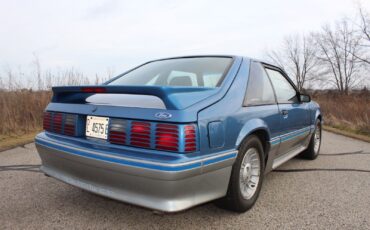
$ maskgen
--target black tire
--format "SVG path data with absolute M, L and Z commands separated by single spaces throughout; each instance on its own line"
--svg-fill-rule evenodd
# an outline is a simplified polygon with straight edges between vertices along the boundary
M 310 160 L 313 160 L 317 158 L 319 154 L 321 146 L 322 134 L 321 120 L 317 120 L 315 124 L 315 129 L 310 140 L 310 142 L 308 148 L 301 153 L 300 156 L 302 158 Z M 317 150 L 315 150 L 315 141 L 317 141 L 317 139 L 315 140 L 316 135 L 316 131 L 318 131 L 320 136 L 319 141 L 319 146 Z
M 239 152 L 236 160 L 233 166 L 228 189 L 227 194 L 224 198 L 219 199 L 216 203 L 216 205 L 222 208 L 233 211 L 241 213 L 246 211 L 253 207 L 259 195 L 262 185 L 264 174 L 264 154 L 262 144 L 258 137 L 254 135 L 251 135 L 244 140 L 239 149 Z M 258 151 L 260 161 L 260 165 L 259 180 L 257 184 L 257 187 L 252 197 L 248 199 L 244 198 L 241 192 L 240 185 L 240 172 L 243 159 L 248 150 L 254 148 Z

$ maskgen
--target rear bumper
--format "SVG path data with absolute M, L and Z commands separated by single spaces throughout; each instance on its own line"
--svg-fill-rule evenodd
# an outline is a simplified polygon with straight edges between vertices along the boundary
M 47 174 L 62 181 L 80 188 L 105 196 L 122 201 L 153 209 L 169 212 L 179 211 L 202 203 L 222 197 L 226 194 L 232 166 L 236 156 L 236 151 L 223 152 L 204 157 L 175 162 L 160 162 L 150 161 L 111 154 L 108 150 L 104 151 L 72 145 L 47 136 L 44 132 L 36 136 L 36 146 L 42 161 L 41 170 Z

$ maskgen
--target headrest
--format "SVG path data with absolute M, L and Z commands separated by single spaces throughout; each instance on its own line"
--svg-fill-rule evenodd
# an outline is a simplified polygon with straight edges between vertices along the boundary
M 169 85 L 174 86 L 192 86 L 192 82 L 190 77 L 188 76 L 178 76 L 180 77 L 176 77 L 172 78 L 169 84 Z

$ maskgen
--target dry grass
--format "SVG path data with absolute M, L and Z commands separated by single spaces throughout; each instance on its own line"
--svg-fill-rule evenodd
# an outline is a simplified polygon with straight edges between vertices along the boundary
M 30 90 L 17 90 L 15 91 L 0 91 L 0 136 L 11 135 L 21 135 L 29 133 L 42 128 L 42 117 L 43 111 L 50 100 L 51 95 L 51 91 L 37 91 L 37 92 Z
M 24 145 L 30 143 L 34 141 L 35 135 L 41 130 L 37 130 L 26 134 L 20 135 L 12 135 L 0 136 L 0 151 L 2 151 L 13 148 L 15 147 Z
M 325 125 L 332 126 L 332 127 L 352 132 L 359 134 L 370 136 L 370 91 L 363 91 L 361 92 L 352 93 L 348 95 L 341 95 L 337 93 L 333 92 L 325 93 L 316 93 L 312 95 L 314 100 L 320 104 L 324 118 Z
M 31 133 L 42 129 L 42 118 L 43 112 L 50 100 L 52 95 L 51 90 L 51 86 L 66 85 L 77 85 L 98 84 L 107 80 L 113 76 L 113 72 L 108 72 L 107 76 L 102 78 L 96 75 L 94 80 L 87 77 L 82 73 L 73 68 L 62 71 L 53 72 L 49 71 L 42 72 L 40 65 L 37 60 L 35 62 L 36 72 L 27 74 L 22 74 L 8 70 L 5 74 L 0 72 L 0 141 L 4 143 L 5 139 L 1 137 L 13 136 L 20 136 Z
M 341 129 L 333 128 L 334 127 L 324 125 L 323 128 L 325 130 L 334 133 L 346 136 L 352 138 L 364 141 L 370 143 L 370 135 L 357 134 L 357 133 L 353 131 L 349 131 Z

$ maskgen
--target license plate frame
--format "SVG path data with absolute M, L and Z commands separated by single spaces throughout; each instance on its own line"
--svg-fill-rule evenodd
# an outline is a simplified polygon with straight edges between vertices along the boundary
M 86 137 L 90 137 L 100 139 L 106 140 L 108 139 L 109 119 L 110 121 L 109 117 L 89 116 L 87 116 L 86 119 L 86 128 L 85 133 Z

